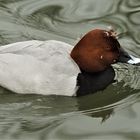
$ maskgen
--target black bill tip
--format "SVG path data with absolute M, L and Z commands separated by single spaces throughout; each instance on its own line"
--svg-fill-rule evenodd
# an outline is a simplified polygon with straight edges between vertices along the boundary
M 140 58 L 138 58 L 128 54 L 123 48 L 120 48 L 120 55 L 118 59 L 118 62 L 125 63 L 129 64 L 134 65 L 140 66 Z

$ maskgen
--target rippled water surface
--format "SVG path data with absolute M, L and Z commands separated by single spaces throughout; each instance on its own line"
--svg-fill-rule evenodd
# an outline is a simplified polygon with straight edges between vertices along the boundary
M 116 82 L 111 85 L 105 90 L 92 95 L 76 98 L 52 96 L 26 95 L 13 94 L 2 88 L 0 90 L 0 140 L 113 140 L 140 140 L 140 72 L 138 67 L 118 64 L 113 66 L 116 72 Z M 80 37 L 88 31 L 94 28 L 100 28 L 107 29 L 108 26 L 112 26 L 119 34 L 119 41 L 123 47 L 136 56 L 140 56 L 140 0 L 0 0 L 0 45 L 2 45 L 14 42 L 34 39 L 43 40 L 49 40 L 51 39 L 60 40 L 74 45 Z

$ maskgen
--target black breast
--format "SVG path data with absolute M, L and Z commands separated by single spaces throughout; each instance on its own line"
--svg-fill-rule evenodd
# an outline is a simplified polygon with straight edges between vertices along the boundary
M 110 67 L 104 71 L 96 73 L 91 73 L 83 72 L 82 70 L 82 72 L 78 74 L 77 81 L 77 86 L 79 87 L 76 94 L 77 96 L 81 96 L 94 93 L 100 90 L 103 90 L 104 89 L 110 84 L 114 81 L 115 73 L 114 69 L 111 67 Z

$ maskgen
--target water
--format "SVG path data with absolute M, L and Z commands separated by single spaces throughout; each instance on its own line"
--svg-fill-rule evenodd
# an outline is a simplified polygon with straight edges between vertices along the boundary
M 116 82 L 111 85 L 104 90 L 95 94 L 77 98 L 52 96 L 30 95 L 21 95 L 12 93 L 2 88 L 0 90 L 0 140 L 113 140 L 140 140 L 140 124 L 140 81 L 139 79 L 140 75 L 138 67 L 118 64 L 113 67 L 116 72 Z M 41 40 L 47 40 L 51 39 L 60 40 L 74 45 L 80 37 L 88 31 L 94 28 L 102 28 L 107 29 L 108 26 L 112 26 L 119 34 L 119 41 L 123 47 L 129 51 L 132 55 L 140 56 L 140 17 L 140 1 L 138 0 L 92 0 L 0 0 L 0 45 L 6 44 L 14 42 L 34 39 Z

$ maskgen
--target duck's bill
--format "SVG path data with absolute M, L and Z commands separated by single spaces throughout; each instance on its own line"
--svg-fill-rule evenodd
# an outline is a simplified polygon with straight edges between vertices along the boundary
M 128 54 L 126 51 L 121 48 L 120 52 L 120 56 L 118 60 L 118 62 L 120 62 L 134 65 L 140 66 L 140 58 L 138 58 Z
M 131 55 L 130 54 L 131 59 L 127 62 L 129 64 L 136 65 L 140 66 L 140 58 L 135 57 Z

